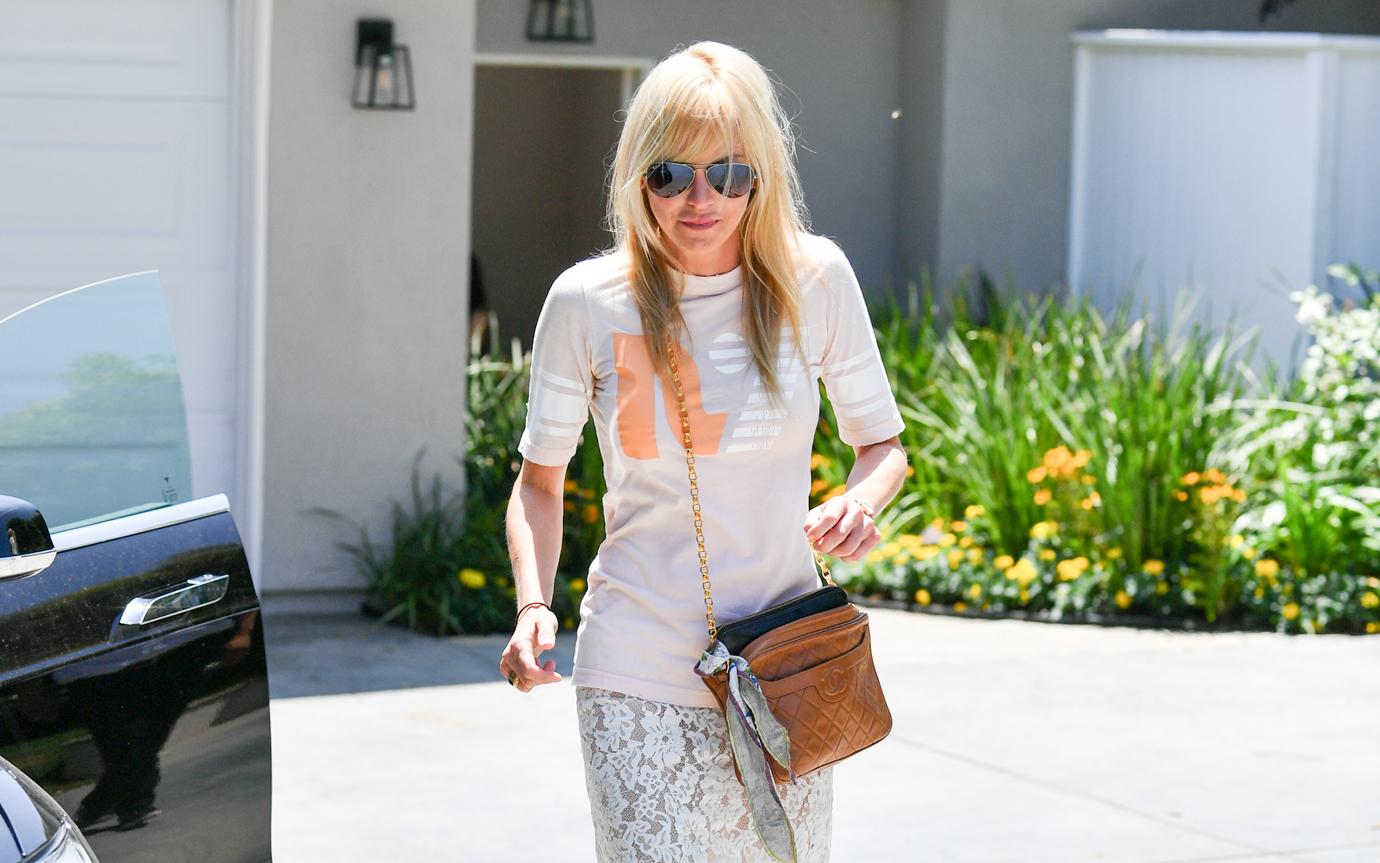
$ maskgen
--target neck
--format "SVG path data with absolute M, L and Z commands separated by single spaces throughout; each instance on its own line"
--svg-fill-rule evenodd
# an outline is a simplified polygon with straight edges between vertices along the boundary
M 729 272 L 740 264 L 740 254 L 736 243 L 732 243 L 723 248 L 698 253 L 675 250 L 675 263 L 685 274 L 699 276 L 714 276 Z

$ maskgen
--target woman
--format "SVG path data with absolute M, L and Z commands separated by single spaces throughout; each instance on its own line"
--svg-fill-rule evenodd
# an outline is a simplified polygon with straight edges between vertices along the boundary
M 536 324 L 526 422 L 518 447 L 524 459 L 507 514 L 508 538 L 517 587 L 518 617 L 499 669 L 522 693 L 562 679 L 552 659 L 538 666 L 539 653 L 554 646 L 557 621 L 549 606 L 561 541 L 565 468 L 592 409 L 608 490 L 602 502 L 607 534 L 588 570 L 572 674 L 598 860 L 773 860 L 754 829 L 744 790 L 735 778 L 724 717 L 694 668 L 708 642 L 701 562 L 668 335 L 676 339 L 675 361 L 688 415 L 714 615 L 725 623 L 819 587 L 811 546 L 844 560 L 858 560 L 880 539 L 872 517 L 898 492 L 907 464 L 897 436 L 904 427 L 885 374 L 861 290 L 846 257 L 833 242 L 807 233 L 790 126 L 764 69 L 745 53 L 726 45 L 702 41 L 668 57 L 651 70 L 629 104 L 611 175 L 608 211 L 616 242 L 610 251 L 569 268 L 554 283 Z M 831 840 L 832 768 L 826 767 L 779 788 L 800 861 L 827 861 Z M 838 435 L 858 453 L 844 492 L 808 511 L 812 443 L 819 417 L 818 379 L 823 380 L 839 421 Z

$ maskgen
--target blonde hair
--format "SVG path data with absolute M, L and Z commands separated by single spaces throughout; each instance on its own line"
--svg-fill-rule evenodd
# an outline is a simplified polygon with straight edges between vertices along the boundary
M 807 229 L 808 220 L 795 163 L 795 143 L 790 120 L 783 110 L 766 70 L 747 53 L 726 44 L 705 41 L 693 44 L 663 59 L 647 74 L 628 105 L 610 175 L 607 222 L 614 236 L 614 252 L 628 254 L 629 278 L 656 374 L 669 375 L 668 333 L 689 331 L 677 305 L 684 276 L 660 232 L 640 181 L 652 163 L 687 158 L 722 143 L 729 153 L 741 153 L 759 177 L 739 227 L 740 261 L 743 272 L 743 326 L 746 343 L 772 402 L 781 407 L 782 389 L 775 365 L 783 322 L 789 322 L 799 357 L 806 357 L 800 334 L 803 313 L 796 271 L 797 235 Z

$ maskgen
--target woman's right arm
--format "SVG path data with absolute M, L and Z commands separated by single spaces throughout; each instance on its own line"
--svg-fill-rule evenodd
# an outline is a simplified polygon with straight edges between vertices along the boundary
M 554 589 L 555 572 L 562 543 L 565 464 L 549 466 L 523 459 L 506 514 L 507 540 L 516 589 L 516 609 L 537 601 L 550 604 Z M 512 638 L 502 654 L 499 666 L 505 678 L 510 671 L 517 672 L 516 688 L 526 693 L 541 684 L 558 682 L 562 679 L 552 658 L 539 666 L 537 660 L 542 651 L 554 647 L 557 621 L 553 612 L 542 606 L 533 606 L 517 620 Z

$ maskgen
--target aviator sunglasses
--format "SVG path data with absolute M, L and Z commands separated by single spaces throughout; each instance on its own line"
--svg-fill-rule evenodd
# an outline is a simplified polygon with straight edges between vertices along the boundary
M 750 192 L 755 183 L 755 172 L 751 166 L 743 163 L 719 162 L 706 165 L 696 165 L 682 162 L 662 161 L 650 166 L 645 175 L 646 185 L 649 191 L 663 199 L 678 196 L 692 185 L 696 171 L 703 169 L 708 184 L 720 194 L 730 198 L 740 197 Z

